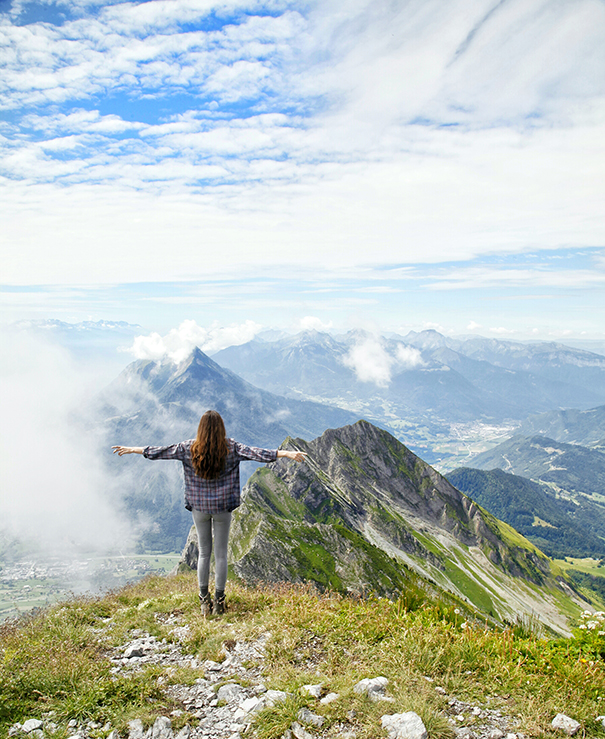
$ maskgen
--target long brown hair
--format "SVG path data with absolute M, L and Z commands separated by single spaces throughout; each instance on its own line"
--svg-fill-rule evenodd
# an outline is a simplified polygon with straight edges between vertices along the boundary
M 222 417 L 217 411 L 209 410 L 203 414 L 199 423 L 196 439 L 191 447 L 192 464 L 197 475 L 205 479 L 217 479 L 223 471 L 228 450 L 225 427 Z

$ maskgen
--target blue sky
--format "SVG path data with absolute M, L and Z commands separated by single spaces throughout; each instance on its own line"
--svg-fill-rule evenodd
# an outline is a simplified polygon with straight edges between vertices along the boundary
M 605 337 L 605 289 L 605 5 L 598 0 L 429 0 L 317 2 L 177 0 L 130 2 L 0 0 L 0 186 L 3 318 L 124 319 L 163 332 L 189 318 L 201 325 L 246 323 L 292 329 L 311 315 L 317 324 L 339 329 L 372 324 L 386 332 L 435 327 L 455 333 L 475 332 L 512 338 Z

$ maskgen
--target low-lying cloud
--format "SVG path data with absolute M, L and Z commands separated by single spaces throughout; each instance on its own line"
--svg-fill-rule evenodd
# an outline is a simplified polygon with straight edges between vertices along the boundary
M 185 320 L 176 328 L 171 330 L 163 336 L 156 332 L 146 335 L 137 336 L 128 351 L 137 359 L 147 359 L 155 361 L 168 359 L 177 364 L 182 361 L 197 347 L 208 354 L 212 354 L 230 346 L 237 346 L 252 340 L 256 334 L 260 332 L 263 327 L 253 321 L 248 320 L 241 324 L 233 324 L 226 326 L 221 326 L 216 322 L 207 329 L 198 325 L 195 320 Z
M 51 555 L 65 560 L 86 554 L 104 555 L 129 546 L 129 531 L 107 491 L 110 487 L 102 468 L 98 439 L 93 432 L 84 432 L 75 415 L 90 391 L 87 379 L 61 347 L 25 334 L 4 332 L 0 357 L 0 399 L 3 409 L 3 422 L 0 428 L 0 442 L 4 459 L 0 474 L 3 495 L 0 499 L 1 535 L 11 540 L 19 540 L 31 554 L 44 558 Z
M 369 335 L 360 339 L 343 359 L 344 364 L 354 370 L 358 380 L 362 382 L 374 383 L 378 388 L 386 388 L 391 381 L 393 370 L 411 369 L 424 364 L 419 349 L 398 343 L 393 354 L 379 337 Z

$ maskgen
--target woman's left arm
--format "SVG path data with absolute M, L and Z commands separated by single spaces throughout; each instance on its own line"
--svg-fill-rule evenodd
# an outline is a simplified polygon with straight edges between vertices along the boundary
M 143 454 L 144 447 L 137 447 L 117 446 L 113 446 L 112 449 L 114 454 L 116 453 L 120 456 L 127 454 Z
M 285 457 L 295 461 L 300 462 L 304 461 L 308 454 L 300 451 L 296 451 L 282 450 L 281 449 L 277 451 L 277 458 Z

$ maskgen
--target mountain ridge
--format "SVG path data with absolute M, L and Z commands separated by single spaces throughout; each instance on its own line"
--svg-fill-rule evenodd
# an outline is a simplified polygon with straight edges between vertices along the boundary
M 568 633 L 566 610 L 579 609 L 581 601 L 547 557 L 519 533 L 484 510 L 388 433 L 363 420 L 351 426 L 329 430 L 311 442 L 289 438 L 282 447 L 308 452 L 308 461 L 297 466 L 281 459 L 255 472 L 244 489 L 242 506 L 234 513 L 230 546 L 231 571 L 244 582 L 312 581 L 321 587 L 348 592 L 373 592 L 390 597 L 409 588 L 427 588 L 467 602 L 491 619 L 510 621 L 535 614 L 554 632 Z M 189 542 L 188 564 L 193 565 L 194 536 Z

